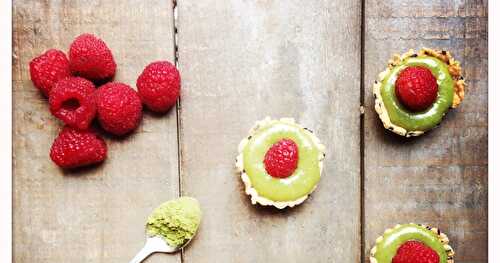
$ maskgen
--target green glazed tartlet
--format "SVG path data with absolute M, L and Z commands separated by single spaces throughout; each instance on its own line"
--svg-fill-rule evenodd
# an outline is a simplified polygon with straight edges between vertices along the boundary
M 407 242 L 417 242 L 426 249 L 433 250 L 439 263 L 453 263 L 454 252 L 452 248 L 449 244 L 449 240 L 447 236 L 438 229 L 419 224 L 410 223 L 408 224 L 399 224 L 392 228 L 385 230 L 384 234 L 376 239 L 376 243 L 370 251 L 370 263 L 392 263 L 397 254 L 402 252 L 398 250 Z M 406 253 L 407 256 L 411 253 Z
M 400 56 L 397 54 L 389 61 L 387 69 L 379 74 L 378 79 L 373 86 L 373 92 L 375 100 L 375 109 L 385 128 L 397 134 L 407 137 L 418 136 L 431 129 L 437 126 L 450 108 L 456 108 L 464 98 L 465 88 L 465 83 L 462 75 L 460 63 L 454 59 L 448 51 L 440 51 L 424 48 L 417 53 L 412 50 Z M 398 95 L 395 87 L 400 74 L 406 69 L 411 67 L 428 69 L 435 79 L 437 87 L 435 98 L 427 108 L 418 110 L 412 110 L 405 106 Z
M 250 131 L 248 136 L 241 141 L 238 147 L 238 155 L 236 159 L 236 167 L 245 186 L 245 193 L 251 197 L 252 204 L 259 204 L 265 206 L 272 206 L 281 209 L 298 205 L 305 201 L 309 195 L 314 191 L 321 177 L 325 148 L 311 131 L 299 125 L 292 118 L 283 118 L 275 121 L 268 117 L 263 120 L 258 121 Z M 289 174 L 278 173 L 285 171 Z

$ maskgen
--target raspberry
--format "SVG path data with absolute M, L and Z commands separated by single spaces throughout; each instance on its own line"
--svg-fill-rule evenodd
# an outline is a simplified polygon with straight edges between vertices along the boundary
M 166 61 L 158 61 L 152 63 L 147 66 L 138 78 L 136 83 L 139 95 L 143 103 L 151 110 L 157 112 L 165 112 L 175 104 L 180 92 L 180 74 L 174 65 Z
M 66 56 L 62 51 L 54 49 L 50 49 L 41 55 L 35 58 L 29 63 L 31 79 L 36 87 L 46 96 L 48 96 L 50 91 L 55 83 L 60 80 L 71 75 L 69 67 L 69 62 Z
M 102 127 L 107 131 L 115 135 L 124 135 L 135 129 L 139 125 L 142 115 L 142 105 L 139 96 L 136 91 L 129 86 L 122 83 L 112 82 L 104 85 L 96 91 L 96 97 L 97 113 L 98 119 Z
M 59 166 L 62 168 L 73 168 L 80 167 L 102 162 L 106 159 L 107 153 L 107 147 L 103 139 L 98 136 L 97 134 L 92 131 L 83 131 L 72 128 L 68 126 L 65 126 L 53 143 L 51 148 L 50 155 L 51 159 Z
M 398 249 L 396 255 L 392 258 L 392 263 L 439 263 L 440 259 L 438 254 L 434 250 L 420 242 L 416 241 L 408 241 L 401 245 Z
M 50 110 L 53 115 L 61 120 L 66 124 L 74 128 L 83 130 L 88 128 L 95 116 L 96 110 L 94 96 L 95 87 L 93 83 L 85 79 L 78 77 L 70 77 L 65 79 L 58 81 L 54 86 L 50 93 L 49 98 Z
M 115 75 L 116 65 L 111 50 L 109 49 L 104 41 L 91 34 L 82 34 L 75 39 L 70 46 L 69 54 L 70 68 L 73 74 L 95 81 L 101 81 L 110 79 Z
M 298 147 L 295 142 L 289 139 L 283 139 L 272 145 L 272 146 L 267 152 L 264 159 L 265 168 L 268 174 L 274 177 L 283 178 L 290 176 L 294 172 L 297 167 L 298 161 Z
M 413 111 L 421 111 L 430 107 L 436 99 L 438 90 L 437 82 L 431 71 L 424 67 L 408 67 L 400 72 L 395 84 L 396 86 L 396 94 L 399 100 L 404 106 Z

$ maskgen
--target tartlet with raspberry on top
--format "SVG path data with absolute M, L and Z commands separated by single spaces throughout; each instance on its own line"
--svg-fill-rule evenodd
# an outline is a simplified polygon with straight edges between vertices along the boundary
M 249 135 L 240 142 L 238 149 L 239 153 L 236 159 L 236 166 L 245 185 L 245 191 L 251 198 L 252 203 L 267 206 L 272 206 L 281 209 L 298 205 L 305 201 L 310 194 L 315 190 L 321 176 L 325 152 L 325 148 L 311 131 L 299 125 L 292 118 L 283 118 L 275 121 L 268 117 L 261 121 L 258 121 L 250 131 Z
M 408 224 L 399 224 L 392 228 L 386 229 L 383 234 L 376 239 L 375 244 L 370 251 L 370 263 L 454 263 L 454 251 L 450 245 L 448 237 L 440 229 L 419 224 L 410 223 Z
M 450 108 L 455 108 L 463 101 L 466 86 L 462 75 L 460 63 L 453 58 L 449 51 L 440 51 L 424 48 L 417 53 L 412 50 L 402 55 L 395 55 L 389 62 L 387 69 L 379 74 L 378 79 L 373 86 L 373 92 L 375 99 L 375 109 L 383 123 L 385 128 L 397 134 L 408 137 L 418 136 L 437 126 Z

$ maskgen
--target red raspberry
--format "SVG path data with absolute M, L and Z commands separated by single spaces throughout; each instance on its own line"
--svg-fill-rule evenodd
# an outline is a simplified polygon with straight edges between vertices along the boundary
M 31 79 L 36 87 L 46 96 L 48 96 L 50 91 L 55 83 L 60 80 L 71 75 L 69 67 L 69 62 L 66 56 L 62 51 L 54 49 L 50 49 L 41 55 L 35 58 L 29 63 Z
M 417 241 L 407 241 L 402 245 L 398 248 L 397 253 L 392 259 L 392 263 L 439 263 L 439 256 L 434 250 L 422 243 Z
M 103 139 L 98 136 L 97 134 L 92 131 L 83 131 L 72 128 L 68 126 L 65 126 L 53 143 L 51 148 L 50 155 L 51 159 L 59 166 L 63 168 L 74 168 L 102 162 L 106 159 L 107 153 L 107 147 Z
M 138 78 L 136 83 L 139 95 L 143 103 L 151 110 L 157 112 L 165 112 L 177 103 L 176 101 L 180 93 L 180 74 L 174 65 L 166 61 L 158 61 L 152 63 L 147 66 Z
M 122 83 L 112 82 L 104 85 L 96 90 L 96 97 L 97 113 L 98 119 L 102 127 L 107 131 L 115 135 L 125 135 L 138 127 L 142 116 L 142 105 L 138 93 L 129 86 Z
M 82 34 L 75 39 L 70 46 L 69 54 L 70 68 L 74 74 L 95 81 L 101 81 L 110 79 L 115 75 L 116 65 L 111 50 L 109 49 L 104 41 L 91 34 Z
M 265 168 L 268 174 L 274 177 L 283 178 L 287 177 L 293 174 L 293 173 L 297 167 L 298 161 L 298 147 L 295 142 L 289 139 L 283 139 L 272 145 L 272 146 L 267 152 L 264 160 Z
M 406 68 L 400 72 L 395 84 L 396 86 L 396 94 L 400 102 L 409 109 L 415 111 L 421 111 L 427 109 L 433 104 L 437 97 L 438 87 L 436 79 L 430 70 L 424 67 L 410 67 Z
M 96 113 L 96 108 L 94 98 L 95 87 L 93 83 L 85 79 L 78 77 L 71 77 L 58 81 L 51 90 L 49 98 L 50 110 L 53 115 L 61 120 L 66 124 L 74 128 L 80 129 L 82 130 L 87 129 L 94 118 Z

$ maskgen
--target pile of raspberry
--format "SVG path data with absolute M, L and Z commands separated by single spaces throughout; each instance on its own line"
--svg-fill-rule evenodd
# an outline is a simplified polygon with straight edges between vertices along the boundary
M 157 61 L 147 65 L 136 81 L 137 91 L 127 84 L 113 81 L 117 66 L 111 50 L 103 40 L 91 34 L 82 34 L 74 39 L 69 48 L 68 56 L 62 51 L 55 49 L 51 49 L 31 60 L 29 67 L 32 82 L 48 100 L 51 113 L 65 124 L 53 143 L 50 152 L 51 159 L 60 167 L 64 169 L 69 169 L 101 163 L 107 158 L 107 145 L 95 128 L 98 124 L 105 132 L 117 137 L 123 137 L 133 132 L 140 124 L 142 117 L 143 105 L 153 112 L 164 113 L 174 106 L 180 94 L 180 74 L 174 65 L 167 61 Z

